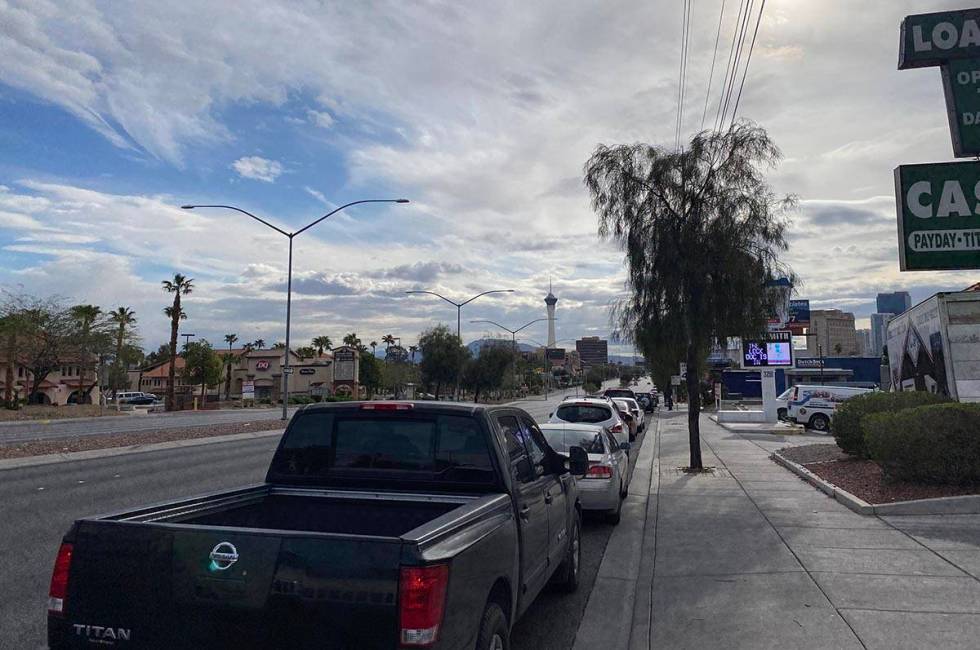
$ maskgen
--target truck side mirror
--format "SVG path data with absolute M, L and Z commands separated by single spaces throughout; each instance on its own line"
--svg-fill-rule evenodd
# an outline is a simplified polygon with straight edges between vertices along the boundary
M 581 447 L 577 446 L 573 446 L 569 448 L 569 472 L 575 476 L 583 476 L 588 472 L 589 466 L 589 461 L 587 452 Z
M 624 451 L 630 451 L 631 447 L 631 443 L 629 442 L 624 442 L 620 443 L 620 449 Z

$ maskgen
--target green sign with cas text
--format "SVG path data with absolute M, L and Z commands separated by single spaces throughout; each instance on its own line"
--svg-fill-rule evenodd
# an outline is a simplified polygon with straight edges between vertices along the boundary
M 903 165 L 896 168 L 894 173 L 898 220 L 898 243 L 901 271 L 980 269 L 980 161 L 964 162 Z

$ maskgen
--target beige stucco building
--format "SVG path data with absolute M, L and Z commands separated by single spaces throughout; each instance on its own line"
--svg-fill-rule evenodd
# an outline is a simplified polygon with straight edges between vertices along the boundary
M 63 405 L 73 403 L 99 403 L 100 395 L 96 370 L 92 368 L 86 369 L 83 383 L 83 369 L 79 361 L 71 361 L 63 364 L 51 372 L 40 382 L 35 393 L 28 396 L 32 381 L 32 375 L 29 369 L 21 363 L 14 363 L 13 393 L 15 398 L 37 404 Z M 0 400 L 6 393 L 7 388 L 5 382 L 7 363 L 6 359 L 0 359 Z
M 855 325 L 854 314 L 836 309 L 830 310 L 811 310 L 810 317 L 809 334 L 816 335 L 807 337 L 807 351 L 809 356 L 815 357 L 822 353 L 823 356 L 857 356 L 859 353 Z

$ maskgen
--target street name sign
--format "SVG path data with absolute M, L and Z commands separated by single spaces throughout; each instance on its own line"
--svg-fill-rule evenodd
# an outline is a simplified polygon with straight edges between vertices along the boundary
M 980 57 L 980 8 L 906 16 L 901 25 L 900 45 L 898 70 L 941 65 L 953 59 L 976 58 Z
M 901 271 L 971 269 L 980 267 L 980 161 L 965 161 L 964 162 L 900 165 L 894 171 L 897 209 L 900 267 Z

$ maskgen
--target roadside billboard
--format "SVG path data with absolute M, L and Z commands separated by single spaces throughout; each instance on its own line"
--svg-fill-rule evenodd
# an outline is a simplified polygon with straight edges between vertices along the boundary
M 947 377 L 944 343 L 942 334 L 939 298 L 934 296 L 889 322 L 887 328 L 887 349 L 893 390 L 921 390 L 949 396 L 950 392 Z
M 950 60 L 980 57 L 980 9 L 968 9 L 964 10 L 939 12 L 906 16 L 901 25 L 898 70 L 941 65 Z
M 788 311 L 788 317 L 787 328 L 795 335 L 802 335 L 810 325 L 810 304 L 808 299 L 789 300 Z
M 793 365 L 792 344 L 792 334 L 788 331 L 769 332 L 763 340 L 743 340 L 742 363 L 743 368 L 776 367 L 789 367 Z
M 980 161 L 962 162 L 901 165 L 894 172 L 898 222 L 898 243 L 901 271 L 980 269 Z

